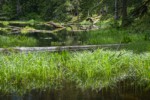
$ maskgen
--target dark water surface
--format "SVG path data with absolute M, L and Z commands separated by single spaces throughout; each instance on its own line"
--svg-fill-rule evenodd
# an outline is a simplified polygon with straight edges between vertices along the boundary
M 74 87 L 69 86 L 69 87 L 64 88 L 59 90 L 53 89 L 55 90 L 47 90 L 43 91 L 39 90 L 33 90 L 29 93 L 24 94 L 26 95 L 21 96 L 14 94 L 9 95 L 5 95 L 1 93 L 0 96 L 0 100 L 150 100 L 150 91 L 142 91 L 144 90 L 139 88 L 137 89 L 133 87 L 127 88 L 119 87 L 112 89 L 104 89 L 100 91 L 96 92 L 96 91 L 89 90 L 83 91 Z

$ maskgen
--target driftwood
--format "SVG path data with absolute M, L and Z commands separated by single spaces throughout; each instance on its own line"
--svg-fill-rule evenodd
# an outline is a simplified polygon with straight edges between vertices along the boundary
M 25 21 L 27 22 L 21 21 L 0 21 L 0 24 L 4 25 L 2 24 L 7 23 L 9 25 L 14 26 L 18 26 L 19 28 L 19 26 L 23 27 L 21 26 L 34 25 L 35 23 L 36 22 Z
M 7 23 L 7 24 L 12 26 L 23 27 L 29 25 L 30 26 L 39 25 L 43 25 L 56 28 L 64 28 L 64 26 L 58 23 L 52 22 L 53 21 L 47 22 L 41 22 L 27 21 L 0 21 L 0 24 L 4 25 L 2 24 L 6 23 Z M 1 18 L 1 17 L 0 16 L 0 18 Z
M 16 31 L 17 34 L 19 30 L 20 31 L 23 27 L 32 25 L 36 26 L 36 25 L 40 26 L 39 25 L 49 26 L 47 27 L 53 27 L 57 29 L 58 27 L 59 29 L 57 30 L 61 30 L 65 28 L 65 27 L 57 23 L 51 22 L 53 21 L 49 22 L 34 22 L 26 21 L 28 22 L 14 21 L 0 21 L 0 24 L 5 25 L 3 24 L 8 24 L 3 27 L 0 28 L 10 29 L 8 30 L 13 30 L 13 33 L 16 33 L 14 32 L 16 29 L 17 33 Z M 45 30 L 40 30 L 34 29 L 36 30 L 31 30 L 30 33 L 35 32 L 39 32 L 44 33 L 42 32 L 50 33 L 53 31 Z
M 55 28 L 63 28 L 65 27 L 57 23 L 55 23 L 51 21 L 44 24 L 49 25 L 50 25 L 54 27 Z
M 18 34 L 22 33 L 22 30 L 25 30 L 25 34 L 28 33 L 53 33 L 58 32 L 66 28 L 64 27 L 65 28 L 61 28 L 53 30 L 40 30 L 32 28 L 27 29 L 29 28 L 25 29 L 21 27 L 13 26 L 7 26 L 6 28 L 4 27 L 5 28 L 0 28 L 0 31 L 2 31 L 8 34 Z
M 61 29 L 56 29 L 51 31 L 49 30 L 38 30 L 34 29 L 32 30 L 28 30 L 28 33 L 53 33 L 63 30 L 65 28 L 59 28 Z
M 0 21 L 0 25 L 1 24 L 5 26 L 1 27 L 0 26 L 0 31 L 1 31 L 7 34 L 15 34 L 26 33 L 24 34 L 29 33 L 53 33 L 58 32 L 65 29 L 68 31 L 75 32 L 79 32 L 93 30 L 100 29 L 95 25 L 90 25 L 88 26 L 82 25 L 78 23 L 70 23 L 64 24 L 62 25 L 51 21 L 49 22 L 39 22 L 33 23 L 35 22 L 31 22 L 27 21 L 29 22 L 13 21 Z M 37 25 L 42 25 L 50 27 L 50 29 L 46 30 L 32 28 Z M 75 25 L 75 26 L 80 28 L 78 29 L 73 29 L 73 25 Z M 52 26 L 54 29 L 55 30 L 50 30 L 51 28 Z M 67 30 L 68 27 L 72 28 L 70 29 L 72 30 Z M 33 26 L 31 27 L 29 27 L 31 25 L 33 24 Z M 3 24 L 7 24 L 5 25 Z M 26 27 L 27 25 L 28 27 Z
M 26 52 L 41 51 L 47 51 L 51 52 L 60 51 L 73 51 L 84 50 L 88 50 L 92 49 L 90 50 L 101 48 L 111 48 L 115 47 L 116 48 L 120 46 L 124 46 L 127 44 L 106 44 L 104 45 L 91 45 L 77 46 L 60 46 L 46 47 L 19 47 L 5 48 L 0 48 L 0 52 L 10 52 L 8 51 L 12 52 L 10 51 L 21 52 Z

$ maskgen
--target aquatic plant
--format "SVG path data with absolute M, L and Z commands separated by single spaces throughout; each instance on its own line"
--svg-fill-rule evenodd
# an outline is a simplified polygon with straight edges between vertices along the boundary
M 36 46 L 37 44 L 37 40 L 35 38 L 23 36 L 17 36 L 19 35 L 15 36 L 17 35 L 11 36 L 4 36 L 0 35 L 0 47 L 9 47 L 24 46 L 30 46 L 28 47 L 32 46 Z
M 114 28 L 110 29 L 102 29 L 100 30 L 87 32 L 86 34 L 82 34 L 85 36 L 86 40 L 82 42 L 85 44 L 107 44 L 118 43 L 123 42 L 121 43 L 133 42 L 144 41 L 144 34 L 135 33 L 135 32 L 131 30 L 117 29 Z
M 104 88 L 114 87 L 120 82 L 126 80 L 131 80 L 129 84 L 135 84 L 144 88 L 149 89 L 150 85 L 150 72 L 149 74 L 150 66 L 150 53 L 136 54 L 130 51 L 124 51 L 126 50 L 118 51 L 100 50 L 91 51 L 73 52 L 68 52 L 54 53 L 44 52 L 24 53 L 0 54 L 0 91 L 7 93 L 24 93 L 33 89 L 43 89 L 47 88 L 52 89 L 57 89 L 62 87 L 66 82 L 70 82 L 75 84 L 79 88 L 85 90 L 87 89 L 98 90 L 98 91 Z

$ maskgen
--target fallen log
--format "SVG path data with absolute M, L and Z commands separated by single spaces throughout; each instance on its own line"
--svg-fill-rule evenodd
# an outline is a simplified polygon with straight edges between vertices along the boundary
M 62 24 L 52 22 L 52 21 L 45 23 L 45 25 L 51 26 L 55 28 L 64 28 L 64 26 L 60 25 Z
M 0 21 L 0 24 L 2 24 L 2 27 L 0 27 L 0 31 L 1 31 L 7 34 L 17 34 L 24 33 L 22 34 L 33 33 L 53 33 L 58 32 L 64 29 L 66 29 L 66 31 L 74 32 L 78 32 L 87 31 L 99 29 L 96 25 L 96 28 L 95 25 L 89 26 L 84 26 L 78 23 L 70 23 L 61 25 L 61 24 L 50 21 L 51 22 L 42 22 L 26 21 Z M 34 28 L 37 24 L 37 26 L 42 25 L 43 27 L 43 25 L 52 28 L 50 27 L 54 27 L 54 30 L 47 29 L 47 30 L 38 29 Z M 72 25 L 78 25 L 75 27 L 79 27 L 79 29 L 77 28 L 78 29 L 74 29 Z M 70 29 L 72 30 L 67 30 L 68 27 L 72 28 Z M 29 26 L 32 25 L 34 26 Z
M 34 25 L 35 23 L 36 22 L 24 21 L 0 21 L 0 25 L 1 23 L 2 25 L 6 23 L 7 25 L 16 26 L 21 26 L 21 27 L 29 25 Z
M 64 27 L 65 28 L 60 28 L 53 30 L 40 30 L 32 28 L 28 27 L 30 28 L 25 28 L 27 27 L 23 28 L 14 26 L 9 26 L 5 28 L 1 28 L 0 26 L 0 31 L 5 32 L 7 34 L 18 34 L 23 33 L 21 34 L 35 33 L 49 33 L 49 34 L 58 32 L 66 28 Z
M 44 52 L 45 51 L 54 52 L 58 51 L 56 52 L 63 51 L 72 51 L 87 50 L 91 50 L 101 48 L 111 48 L 115 47 L 116 49 L 118 47 L 128 45 L 126 44 L 107 44 L 103 45 L 91 45 L 77 46 L 60 46 L 46 47 L 19 47 L 5 48 L 0 48 L 0 52 L 6 52 L 4 51 L 10 52 L 8 51 L 12 52 L 10 51 L 21 52 L 28 52 L 39 51 L 40 53 L 40 51 Z
M 49 30 L 36 30 L 38 29 L 28 30 L 27 34 L 28 33 L 53 33 L 63 30 L 65 28 L 59 28 L 61 29 L 56 29 L 51 31 Z

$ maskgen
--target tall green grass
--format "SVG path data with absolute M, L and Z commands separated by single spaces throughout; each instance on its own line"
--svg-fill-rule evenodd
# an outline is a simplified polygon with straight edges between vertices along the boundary
M 130 43 L 129 44 L 123 47 L 120 48 L 122 49 L 130 50 L 136 53 L 149 52 L 150 50 L 150 41 L 140 41 L 136 42 Z
M 29 37 L 24 36 L 20 36 L 16 35 L 17 36 L 13 35 L 15 36 L 4 36 L 0 35 L 0 47 L 10 47 L 23 46 L 27 46 L 31 47 L 32 46 L 36 46 L 38 42 L 37 41 L 36 39 Z
M 39 40 L 31 37 L 23 36 L 18 36 L 20 35 L 14 36 L 4 36 L 0 35 L 0 47 L 8 47 L 25 46 L 29 47 L 34 46 L 43 45 L 47 46 L 51 44 L 53 46 L 59 45 L 57 46 L 64 45 L 93 45 L 108 44 L 112 44 L 116 43 L 117 44 L 124 43 L 128 43 L 129 45 L 122 48 L 124 49 L 136 51 L 141 52 L 145 51 L 149 51 L 150 50 L 148 45 L 150 42 L 150 37 L 149 33 L 150 31 L 148 30 L 136 32 L 136 30 L 129 29 L 125 30 L 126 29 L 119 29 L 111 28 L 109 29 L 102 29 L 94 31 L 84 32 L 77 33 L 72 36 L 68 36 L 67 34 L 63 34 L 62 36 L 61 32 L 58 36 L 58 40 L 54 40 L 56 41 L 51 43 L 51 41 L 49 40 Z
M 106 44 L 121 43 L 136 42 L 140 41 L 144 41 L 145 37 L 145 34 L 136 33 L 131 30 L 119 29 L 112 28 L 110 29 L 103 29 L 95 31 L 91 31 L 86 33 L 84 33 L 85 38 L 86 38 L 83 42 L 83 44 Z
M 149 48 L 150 40 L 150 36 L 149 34 L 150 30 L 140 31 L 136 32 L 133 28 L 133 31 L 130 27 L 130 29 L 119 29 L 112 28 L 108 29 L 102 29 L 95 31 L 85 32 L 80 34 L 81 36 L 80 35 L 82 43 L 83 44 L 93 45 L 108 44 L 127 44 L 129 45 L 119 48 L 122 49 L 131 50 L 135 52 L 139 52 L 150 51 L 150 46 Z
M 89 89 L 98 90 L 98 91 L 104 88 L 115 87 L 119 81 L 130 80 L 132 82 L 128 84 L 134 84 L 142 86 L 149 90 L 150 88 L 150 72 L 149 74 L 150 68 L 150 53 L 136 54 L 130 51 L 124 51 L 126 50 L 118 51 L 112 51 L 96 50 L 92 52 L 90 51 L 76 52 L 68 53 L 70 52 L 54 53 L 43 52 L 31 53 L 24 53 L 0 54 L 0 91 L 7 93 L 12 93 L 16 92 L 21 94 L 34 89 L 46 89 L 44 88 L 54 89 L 61 88 L 66 82 L 70 82 L 75 84 L 77 88 L 81 88 L 84 90 Z
M 24 54 L 20 54 L 2 55 L 1 53 L 0 62 L 0 90 L 4 91 L 5 92 L 12 92 L 23 93 L 29 90 L 29 91 L 32 89 L 37 89 L 42 88 L 44 89 L 49 87 L 53 88 L 57 88 L 57 87 L 63 78 L 61 68 L 58 68 L 60 60 L 60 55 L 56 54 L 51 55 L 51 54 L 46 53 L 42 53 L 38 54 L 39 53 L 30 54 L 32 53 L 27 54 L 23 53 Z

